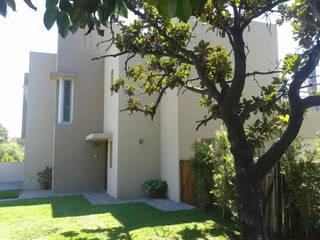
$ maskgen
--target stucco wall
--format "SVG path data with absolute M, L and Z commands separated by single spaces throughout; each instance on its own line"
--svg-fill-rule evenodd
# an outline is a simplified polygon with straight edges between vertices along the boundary
M 179 119 L 179 159 L 189 160 L 193 154 L 191 147 L 195 140 L 199 140 L 202 138 L 212 138 L 215 131 L 221 128 L 221 120 L 212 121 L 206 126 L 201 127 L 198 131 L 195 130 L 197 125 L 196 121 L 202 119 L 206 112 L 204 109 L 200 108 L 198 102 L 201 96 L 194 93 L 187 92 L 186 94 L 180 95 L 178 99 Z M 277 36 L 277 30 L 275 25 L 272 25 L 269 31 L 264 23 L 252 23 L 250 27 L 250 31 L 245 33 L 245 40 L 250 50 L 248 55 L 247 72 L 256 71 L 267 71 L 275 68 L 278 59 Z M 208 33 L 204 34 L 205 28 L 203 25 L 197 29 L 197 33 L 200 39 L 204 39 L 213 43 L 214 44 L 221 44 L 229 49 L 231 48 L 227 38 L 223 38 L 217 37 L 216 33 Z M 249 98 L 258 94 L 260 90 L 256 82 L 252 79 L 248 78 L 246 82 L 244 94 L 247 98 Z M 266 85 L 270 80 L 270 76 L 257 76 L 260 85 Z
M 24 189 L 39 189 L 39 185 L 37 181 L 37 173 L 42 170 L 47 166 L 52 166 L 53 152 L 54 116 L 54 81 L 50 80 L 50 73 L 56 70 L 56 55 L 52 54 L 30 52 L 29 78 L 27 96 L 26 130 L 25 151 L 25 168 L 24 181 L 23 185 Z
M 141 113 L 135 113 L 131 115 L 127 112 L 120 112 L 119 115 L 118 163 L 118 197 L 124 198 L 135 197 L 139 197 L 143 196 L 142 185 L 147 180 L 160 178 L 160 138 L 159 117 L 157 114 L 152 122 L 150 117 L 146 117 Z M 126 105 L 127 96 L 120 94 L 119 97 L 119 110 L 124 109 Z M 120 60 L 120 76 L 124 76 L 124 70 L 123 68 L 125 59 L 123 56 Z M 153 98 L 144 96 L 140 99 L 146 103 L 152 102 Z M 137 62 L 141 62 L 141 59 L 137 59 Z
M 316 137 L 316 134 L 320 132 L 320 111 L 316 111 L 315 109 L 311 109 L 305 114 L 304 121 L 300 130 L 299 135 L 300 135 L 306 138 L 310 138 L 311 139 Z
M 19 182 L 23 181 L 24 175 L 24 164 L 23 162 L 15 163 L 9 163 L 4 162 L 0 163 L 0 183 Z
M 171 90 L 167 92 L 163 99 L 161 103 L 160 110 L 160 128 L 161 150 L 161 176 L 162 180 L 166 180 L 168 184 L 168 197 L 173 200 L 178 201 L 180 200 L 180 189 L 179 166 L 179 141 L 182 139 L 179 139 L 178 112 L 178 100 L 176 91 Z
M 80 191 L 99 191 L 104 189 L 104 167 L 105 159 L 103 142 L 98 145 L 85 141 L 85 137 L 89 134 L 102 132 L 103 128 L 104 78 L 104 67 L 103 60 L 91 62 L 91 58 L 100 54 L 103 50 L 98 50 L 95 44 L 103 39 L 92 32 L 89 36 L 84 36 L 84 32 L 79 31 L 75 34 L 69 34 L 66 39 L 59 38 L 58 45 L 58 57 L 57 68 L 58 72 L 69 73 L 74 73 L 75 77 L 73 85 L 73 103 L 73 121 L 69 124 L 58 124 L 56 115 L 54 118 L 55 124 L 53 190 L 57 192 Z M 57 104 L 57 98 L 55 102 Z
M 112 133 L 113 148 L 112 151 L 112 169 L 109 164 L 108 168 L 107 177 L 107 193 L 114 197 L 117 197 L 118 191 L 117 192 L 118 186 L 118 133 L 119 123 L 118 125 L 119 117 L 119 94 L 115 93 L 111 94 L 110 86 L 111 72 L 113 69 L 114 73 L 114 80 L 119 74 L 119 58 L 106 58 L 105 61 L 104 77 L 105 81 L 104 86 L 104 133 Z

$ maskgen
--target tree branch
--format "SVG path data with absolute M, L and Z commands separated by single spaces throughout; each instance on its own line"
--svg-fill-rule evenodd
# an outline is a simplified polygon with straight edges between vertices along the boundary
M 272 10 L 275 7 L 282 3 L 288 2 L 291 0 L 279 0 L 277 1 L 272 2 L 274 3 L 269 3 L 264 7 L 259 10 L 258 10 L 250 17 L 244 21 L 242 26 L 244 30 L 249 24 L 250 24 L 253 19 L 257 18 L 267 12 Z
M 281 71 L 279 70 L 274 70 L 272 71 L 265 71 L 267 72 L 256 71 L 249 73 L 246 74 L 247 77 L 251 76 L 260 75 L 269 75 L 281 73 Z
M 290 110 L 289 121 L 288 125 L 286 129 L 280 138 L 271 146 L 267 152 L 260 157 L 254 166 L 249 169 L 248 176 L 249 180 L 255 182 L 259 182 L 272 168 L 276 162 L 280 160 L 281 157 L 296 138 L 300 130 L 303 121 L 305 108 L 309 107 L 316 106 L 320 101 L 318 96 L 307 97 L 307 99 L 302 100 L 299 95 L 300 91 L 300 88 L 303 83 L 314 70 L 318 64 L 320 57 L 320 42 L 318 41 L 316 45 L 312 49 L 306 62 L 303 67 L 294 74 L 292 83 L 290 85 L 288 93 L 290 106 Z
M 303 105 L 305 109 L 307 109 L 313 107 L 320 106 L 320 96 L 309 96 L 302 100 L 303 101 Z

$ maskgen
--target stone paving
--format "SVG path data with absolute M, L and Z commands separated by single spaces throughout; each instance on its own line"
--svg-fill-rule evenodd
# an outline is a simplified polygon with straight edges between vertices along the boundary
M 163 211 L 170 211 L 185 210 L 194 208 L 195 207 L 180 202 L 176 202 L 168 199 L 151 199 L 147 198 L 125 199 L 116 199 L 112 197 L 105 193 L 84 193 L 83 195 L 91 204 L 96 205 L 103 205 L 120 204 L 136 202 L 139 202 L 147 204 L 153 207 Z
M 180 202 L 176 202 L 168 199 L 150 199 L 146 198 L 124 199 L 116 199 L 104 192 L 100 192 L 72 193 L 54 193 L 49 190 L 35 190 L 33 191 L 23 191 L 21 195 L 20 195 L 18 199 L 46 198 L 50 197 L 59 196 L 74 196 L 81 195 L 85 197 L 91 204 L 96 205 L 110 205 L 115 204 L 136 203 L 138 202 L 147 204 L 162 211 L 170 211 L 185 210 L 194 208 L 195 207 Z

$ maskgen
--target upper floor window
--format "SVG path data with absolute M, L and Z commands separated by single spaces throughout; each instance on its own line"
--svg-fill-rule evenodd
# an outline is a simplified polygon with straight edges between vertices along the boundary
M 114 69 L 112 69 L 110 75 L 111 73 L 110 78 L 110 87 L 114 82 Z M 113 95 L 113 91 L 111 89 L 111 97 Z
M 68 80 L 60 79 L 59 82 L 59 100 L 58 119 L 59 123 L 71 123 L 72 121 L 73 101 L 73 84 L 72 80 Z

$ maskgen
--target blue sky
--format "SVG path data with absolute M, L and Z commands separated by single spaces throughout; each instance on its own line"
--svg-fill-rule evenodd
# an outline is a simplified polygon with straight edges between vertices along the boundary
M 39 9 L 35 12 L 30 9 L 21 1 L 16 1 L 18 11 L 14 13 L 10 12 L 6 18 L 0 17 L 1 44 L 0 45 L 0 66 L 1 71 L 0 84 L 0 123 L 6 127 L 9 131 L 10 137 L 20 137 L 21 133 L 22 104 L 23 88 L 23 83 L 24 73 L 28 72 L 29 52 L 31 51 L 55 53 L 57 46 L 57 30 L 55 26 L 49 31 L 46 30 L 42 22 L 45 1 L 41 0 L 34 0 L 33 2 Z M 279 42 L 279 55 L 282 56 L 294 49 L 294 43 L 291 36 L 289 26 L 287 25 L 280 28 L 278 32 Z

